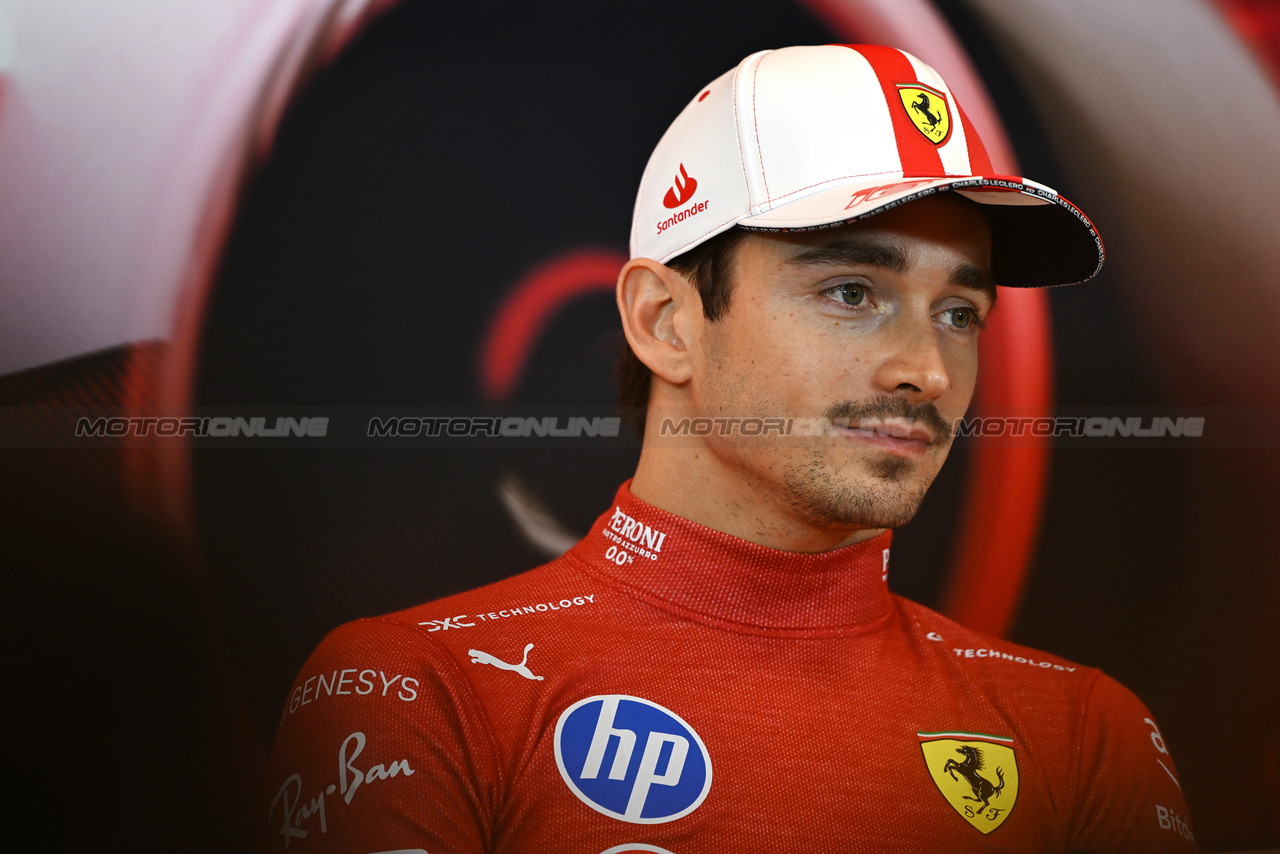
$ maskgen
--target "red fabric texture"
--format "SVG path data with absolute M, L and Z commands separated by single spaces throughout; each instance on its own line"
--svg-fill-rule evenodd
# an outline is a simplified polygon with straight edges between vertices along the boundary
M 820 555 L 771 550 L 681 519 L 634 498 L 626 484 L 586 537 L 562 558 L 512 579 L 387 616 L 354 622 L 333 631 L 304 665 L 281 718 L 261 812 L 266 849 L 305 852 L 597 852 L 635 850 L 706 854 L 752 851 L 948 852 L 1194 851 L 1175 768 L 1150 714 L 1135 696 L 1101 672 L 966 629 L 889 591 L 886 580 L 890 534 Z M 711 769 L 703 800 L 672 820 L 636 822 L 602 812 L 569 787 L 568 774 L 588 775 L 581 758 L 557 762 L 558 725 L 585 701 L 619 695 L 666 709 L 691 729 L 665 741 L 683 741 L 693 757 L 680 768 L 673 747 L 651 767 L 654 797 L 676 792 L 704 745 Z M 990 833 L 981 833 L 944 798 L 921 751 L 925 736 L 971 732 L 1012 747 L 1019 786 L 987 797 L 1003 821 Z M 617 723 L 598 779 L 615 763 L 634 774 L 646 741 Z M 1008 760 L 980 772 L 992 782 L 1009 774 Z M 635 751 L 630 761 L 615 760 L 630 738 Z

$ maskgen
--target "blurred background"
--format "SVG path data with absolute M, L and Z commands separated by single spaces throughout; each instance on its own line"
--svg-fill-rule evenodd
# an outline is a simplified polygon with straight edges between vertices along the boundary
M 456 412 L 607 414 L 614 401 L 613 364 L 619 344 L 612 281 L 626 256 L 632 201 L 648 152 L 688 98 L 751 51 L 790 44 L 863 41 L 900 45 L 940 70 L 981 131 L 998 169 L 1050 184 L 1091 214 L 1107 242 L 1108 264 L 1093 284 L 1032 294 L 1006 293 L 985 343 L 977 412 L 1205 416 L 1204 441 L 960 443 L 917 519 L 895 536 L 893 588 L 975 626 L 1107 671 L 1147 701 L 1176 759 L 1202 851 L 1280 848 L 1280 351 L 1280 5 L 1260 0 L 1074 0 L 654 0 L 641 6 L 576 2 L 505 6 L 403 0 L 114 0 L 0 0 L 0 558 L 5 590 L 11 767 L 6 838 L 26 838 L 39 850 L 243 851 L 263 814 L 256 782 L 292 677 L 312 647 L 335 625 L 479 585 L 542 563 L 601 513 L 638 458 L 635 439 L 566 443 L 367 441 L 369 415 Z M 328 436 L 271 440 L 75 437 L 78 417 L 99 416 L 328 416 Z

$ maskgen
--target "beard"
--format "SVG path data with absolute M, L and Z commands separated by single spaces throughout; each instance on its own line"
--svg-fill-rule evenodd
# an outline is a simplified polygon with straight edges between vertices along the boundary
M 952 437 L 952 427 L 932 404 L 914 405 L 900 398 L 886 397 L 862 403 L 847 401 L 830 406 L 823 417 L 835 424 L 857 423 L 865 419 L 901 418 L 927 425 L 934 434 L 931 452 L 921 459 L 909 459 L 887 454 L 868 454 L 861 457 L 862 477 L 834 466 L 829 454 L 832 442 L 819 440 L 813 447 L 810 459 L 786 469 L 783 479 L 790 491 L 792 511 L 814 526 L 826 528 L 895 528 L 906 524 L 915 516 L 941 466 L 934 448 L 940 449 L 944 458 Z
M 785 481 L 790 491 L 792 510 L 809 524 L 821 528 L 898 528 L 914 518 L 933 480 L 932 476 L 908 477 L 910 471 L 919 468 L 921 464 L 905 460 L 874 461 L 870 478 L 858 483 L 840 477 L 825 459 L 816 457 L 807 464 L 794 467 L 786 472 Z

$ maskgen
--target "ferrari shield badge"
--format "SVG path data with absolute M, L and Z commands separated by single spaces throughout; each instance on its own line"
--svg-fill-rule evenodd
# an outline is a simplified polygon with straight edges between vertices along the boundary
M 898 85 L 898 91 L 904 110 L 914 125 L 928 140 L 936 145 L 940 145 L 948 139 L 951 128 L 951 120 L 946 97 L 942 92 L 922 84 Z
M 1008 817 L 1016 801 L 1019 787 L 1019 778 L 1013 740 L 1006 737 L 964 732 L 919 733 L 918 737 L 928 772 L 942 795 L 958 814 L 983 834 L 988 834 L 1000 827 Z

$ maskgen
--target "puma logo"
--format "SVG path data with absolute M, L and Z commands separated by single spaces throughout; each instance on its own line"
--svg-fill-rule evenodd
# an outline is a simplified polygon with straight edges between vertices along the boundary
M 524 656 L 519 664 L 511 664 L 501 660 L 490 654 L 479 650 L 473 649 L 468 650 L 472 663 L 488 664 L 504 670 L 513 671 L 530 680 L 542 681 L 544 677 L 532 673 L 526 665 L 529 652 L 534 646 L 532 642 L 524 648 Z

